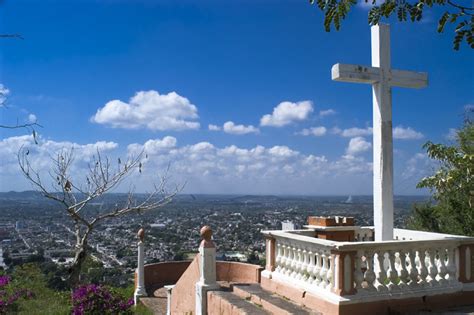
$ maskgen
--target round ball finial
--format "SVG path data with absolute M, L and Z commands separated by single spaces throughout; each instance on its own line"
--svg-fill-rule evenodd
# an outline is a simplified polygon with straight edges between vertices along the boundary
M 200 231 L 200 236 L 201 234 L 202 239 L 209 241 L 211 240 L 212 234 L 212 229 L 208 226 L 203 226 Z
M 203 226 L 200 231 L 201 239 L 202 237 L 201 247 L 215 247 L 215 246 L 212 240 L 212 232 L 213 234 L 211 227 L 207 226 Z
M 142 242 L 144 241 L 145 234 L 145 230 L 142 228 L 140 228 L 137 234 L 138 239 Z

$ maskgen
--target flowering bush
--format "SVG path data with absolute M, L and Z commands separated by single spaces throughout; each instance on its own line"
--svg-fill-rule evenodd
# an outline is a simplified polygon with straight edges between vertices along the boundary
M 72 314 L 75 315 L 104 314 L 133 314 L 131 307 L 133 304 L 133 299 L 129 299 L 127 300 L 120 296 L 112 294 L 106 287 L 100 285 L 90 284 L 88 285 L 81 286 L 75 289 L 72 295 L 72 301 L 73 305 Z
M 24 289 L 16 289 L 11 286 L 11 278 L 8 276 L 0 275 L 0 314 L 5 314 L 9 311 L 15 311 L 15 303 L 18 299 L 23 298 L 32 298 L 33 296 L 32 292 L 28 290 Z

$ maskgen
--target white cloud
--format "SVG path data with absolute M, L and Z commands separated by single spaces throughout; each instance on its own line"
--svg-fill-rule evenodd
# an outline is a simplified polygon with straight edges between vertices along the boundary
M 286 146 L 274 146 L 268 150 L 268 154 L 269 152 L 271 156 L 282 158 L 287 158 L 295 156 L 299 154 L 299 152 L 293 150 Z
M 437 163 L 435 160 L 430 159 L 426 153 L 415 153 L 411 158 L 406 161 L 405 168 L 402 172 L 401 177 L 404 180 L 412 180 L 418 182 L 422 178 L 431 174 L 434 168 L 435 170 Z
M 5 101 L 7 97 L 10 92 L 10 90 L 6 88 L 3 84 L 0 83 L 0 106 L 2 106 Z
M 223 131 L 226 133 L 237 135 L 241 135 L 251 133 L 255 133 L 255 134 L 259 133 L 259 129 L 251 125 L 246 126 L 244 125 L 236 125 L 233 121 L 228 121 L 224 123 L 223 127 Z
M 171 92 L 167 94 L 160 94 L 155 90 L 137 92 L 127 103 L 117 100 L 113 100 L 106 103 L 104 107 L 98 109 L 96 114 L 91 119 L 92 121 L 101 124 L 105 124 L 115 128 L 135 129 L 142 128 L 146 128 L 152 130 L 175 130 L 198 129 L 200 126 L 199 122 L 191 121 L 198 118 L 197 107 L 191 103 L 188 99 L 179 95 L 175 92 Z
M 335 127 L 330 130 L 334 134 L 340 135 L 340 136 L 349 138 L 367 136 L 372 135 L 373 131 L 373 127 L 360 128 L 356 127 L 344 129 L 342 129 Z M 393 139 L 409 140 L 416 139 L 420 139 L 424 137 L 424 135 L 410 127 L 397 126 L 393 130 Z
M 269 147 L 258 145 L 252 148 L 244 148 L 233 145 L 222 147 L 217 147 L 208 142 L 200 142 L 200 143 L 171 148 L 155 153 L 149 153 L 148 163 L 153 163 L 147 168 L 161 169 L 171 161 L 173 177 L 184 178 L 194 188 L 207 191 L 211 186 L 219 192 L 246 191 L 265 183 L 264 190 L 279 185 L 289 191 L 297 188 L 290 183 L 307 178 L 320 178 L 325 182 L 334 177 L 345 175 L 350 176 L 366 176 L 370 176 L 371 164 L 360 157 L 350 157 L 344 156 L 331 162 L 324 156 L 303 154 L 285 145 L 280 145 Z M 129 153 L 136 153 L 142 151 L 145 145 L 135 144 L 129 146 Z M 289 173 L 293 176 L 288 178 Z M 200 185 L 191 183 L 201 183 Z
M 274 108 L 272 114 L 267 114 L 262 117 L 260 121 L 260 126 L 266 126 L 281 127 L 289 124 L 293 122 L 300 121 L 307 119 L 311 112 L 313 112 L 313 107 L 311 101 L 303 101 L 295 103 L 286 101 L 281 103 Z
M 139 154 L 143 150 L 147 154 L 157 154 L 165 152 L 168 153 L 170 149 L 176 147 L 177 141 L 175 137 L 167 136 L 162 139 L 151 139 L 145 142 L 144 146 L 137 144 L 132 144 L 128 145 L 128 152 L 133 155 L 134 154 Z
M 0 141 L 0 174 L 2 178 L 0 190 L 23 189 L 32 189 L 19 174 L 16 158 L 16 154 L 22 145 L 30 149 L 30 157 L 36 167 L 43 171 L 44 177 L 48 178 L 47 170 L 51 167 L 50 155 L 74 145 L 76 156 L 73 173 L 74 178 L 84 179 L 88 163 L 98 148 L 114 161 L 120 156 L 135 155 L 143 151 L 146 152 L 142 174 L 134 173 L 123 186 L 126 192 L 132 182 L 137 192 L 149 190 L 157 175 L 171 164 L 172 183 L 186 183 L 187 192 L 220 193 L 252 193 L 313 194 L 354 192 L 354 181 L 368 186 L 359 185 L 360 193 L 370 193 L 371 165 L 361 156 L 342 156 L 331 160 L 323 155 L 302 153 L 288 146 L 280 145 L 266 147 L 259 145 L 247 148 L 234 145 L 219 147 L 207 141 L 179 146 L 176 138 L 168 136 L 128 145 L 125 152 L 118 152 L 118 143 L 103 141 L 87 144 L 79 144 L 71 142 L 60 142 L 39 138 L 39 145 L 35 145 L 31 135 L 7 138 Z
M 319 116 L 322 117 L 333 115 L 335 115 L 337 112 L 335 110 L 331 109 L 326 109 L 328 110 L 322 110 L 319 112 Z
M 402 126 L 398 126 L 393 129 L 393 138 L 396 139 L 410 140 L 415 139 L 421 139 L 425 136 L 422 133 L 418 132 L 413 129 L 409 127 L 405 128 Z
M 307 128 L 302 130 L 299 132 L 297 134 L 305 136 L 310 136 L 310 135 L 318 137 L 321 136 L 325 135 L 327 131 L 326 127 L 322 126 L 318 126 L 318 127 Z
M 332 133 L 340 135 L 343 137 L 348 137 L 350 138 L 355 137 L 366 136 L 371 135 L 373 131 L 371 127 L 363 128 L 359 128 L 355 127 L 346 129 L 341 129 L 337 127 L 332 128 Z
M 366 151 L 370 149 L 372 145 L 362 137 L 355 137 L 350 140 L 348 146 L 346 150 L 347 155 L 348 155 L 352 156 Z
M 31 123 L 35 123 L 37 122 L 37 118 L 36 115 L 32 114 L 29 114 L 28 117 L 28 122 Z
M 220 131 L 221 129 L 222 128 L 216 125 L 210 124 L 209 123 L 208 128 L 210 131 Z
M 448 132 L 445 136 L 446 139 L 451 141 L 455 141 L 457 138 L 457 136 L 458 130 L 454 128 L 450 128 L 448 131 Z
M 31 134 L 30 135 L 17 136 L 7 138 L 0 140 L 0 159 L 2 162 L 0 166 L 0 174 L 10 175 L 16 178 L 10 182 L 18 181 L 18 177 L 21 177 L 17 159 L 17 155 L 20 149 L 27 150 L 33 167 L 41 172 L 49 171 L 53 165 L 51 158 L 56 156 L 60 152 L 64 150 L 69 150 L 73 149 L 74 157 L 74 162 L 71 169 L 72 174 L 76 177 L 83 176 L 86 165 L 96 155 L 98 150 L 102 154 L 107 154 L 118 148 L 118 144 L 114 142 L 104 141 L 98 141 L 94 143 L 82 144 L 66 141 L 61 141 L 45 140 L 42 136 L 37 136 L 38 145 Z M 45 179 L 49 179 L 47 173 Z

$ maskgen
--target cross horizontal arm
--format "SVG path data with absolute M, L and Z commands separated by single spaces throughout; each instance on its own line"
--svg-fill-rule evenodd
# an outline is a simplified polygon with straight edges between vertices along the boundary
M 423 72 L 418 72 L 399 70 L 391 70 L 389 85 L 393 86 L 409 88 L 425 88 L 428 84 L 428 74 Z
M 332 80 L 337 81 L 348 82 L 363 83 L 372 84 L 380 80 L 380 69 L 376 67 L 365 66 L 348 64 L 342 64 L 336 63 L 332 68 Z
M 382 79 L 380 68 L 376 67 L 347 64 L 338 64 L 333 65 L 331 72 L 332 72 L 332 80 L 337 81 L 359 83 L 374 84 Z M 427 86 L 428 82 L 428 73 L 399 70 L 389 70 L 385 75 L 385 79 L 390 86 L 404 87 L 409 88 L 422 88 Z

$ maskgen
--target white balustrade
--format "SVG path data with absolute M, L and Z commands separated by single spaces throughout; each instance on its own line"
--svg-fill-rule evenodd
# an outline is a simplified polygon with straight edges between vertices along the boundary
M 323 292 L 336 295 L 352 296 L 356 298 L 395 295 L 427 294 L 437 292 L 461 290 L 463 285 L 459 280 L 459 245 L 474 243 L 474 238 L 423 232 L 419 235 L 413 231 L 395 229 L 395 235 L 399 240 L 377 242 L 371 241 L 373 234 L 370 227 L 356 229 L 356 242 L 341 242 L 319 239 L 301 231 L 271 231 L 265 232 L 275 239 L 275 270 L 271 272 L 272 278 L 314 293 Z
M 314 286 L 329 291 L 333 288 L 334 268 L 333 258 L 330 252 L 330 247 L 326 248 L 315 244 L 310 244 L 299 241 L 280 238 L 276 238 L 276 244 L 277 252 L 275 261 L 276 267 L 273 273 L 273 277 L 279 277 L 292 283 L 304 286 Z
M 373 241 L 374 235 L 373 228 L 371 227 L 360 227 L 360 228 L 355 230 L 355 241 L 360 242 L 362 242 Z
M 434 244 L 427 247 L 428 243 L 424 240 L 421 244 L 417 242 L 411 242 L 408 244 L 394 242 L 383 244 L 370 244 L 370 250 L 359 249 L 356 258 L 354 275 L 355 287 L 359 294 L 370 294 L 375 288 L 378 293 L 391 292 L 392 294 L 396 292 L 411 292 L 425 289 L 434 288 L 452 287 L 459 283 L 456 277 L 455 246 L 450 245 L 448 241 L 440 242 L 438 246 Z M 366 264 L 365 274 L 361 267 L 364 260 Z M 367 247 L 365 242 L 360 247 Z

